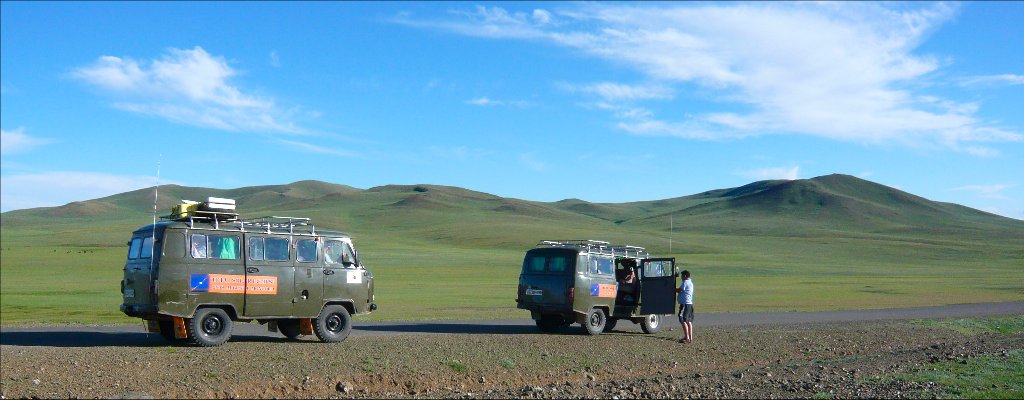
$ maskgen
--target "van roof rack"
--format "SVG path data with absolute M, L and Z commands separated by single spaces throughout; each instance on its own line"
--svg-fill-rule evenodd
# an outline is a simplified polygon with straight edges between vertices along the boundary
M 311 222 L 311 218 L 301 217 L 273 216 L 264 216 L 241 220 L 241 229 L 244 231 L 247 226 L 264 229 L 267 233 L 271 233 L 273 229 L 281 231 L 286 230 L 290 234 L 295 232 L 295 227 L 309 227 L 309 233 L 315 234 L 315 227 Z
M 571 247 L 586 250 L 587 252 L 618 257 L 641 258 L 649 258 L 650 254 L 643 247 L 628 245 L 613 245 L 606 241 L 592 240 L 541 240 L 536 247 Z

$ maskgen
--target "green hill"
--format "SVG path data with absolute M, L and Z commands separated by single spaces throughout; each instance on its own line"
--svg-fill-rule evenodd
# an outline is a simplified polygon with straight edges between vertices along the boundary
M 241 216 L 286 215 L 312 218 L 318 227 L 350 231 L 377 278 L 382 309 L 373 319 L 520 317 L 511 302 L 522 254 L 541 239 L 598 239 L 647 247 L 653 254 L 677 256 L 682 268 L 693 269 L 708 311 L 795 310 L 906 306 L 1024 299 L 1024 222 L 953 204 L 936 202 L 886 186 L 846 175 L 829 175 L 810 179 L 763 181 L 668 199 L 622 203 L 593 203 L 578 199 L 544 202 L 508 198 L 446 185 L 388 185 L 366 189 L 315 181 L 226 189 L 160 185 L 157 208 L 161 216 L 182 199 L 202 200 L 210 196 L 236 199 Z M 152 220 L 153 187 L 60 206 L 11 211 L 0 215 L 0 286 L 3 321 L 129 321 L 116 312 L 124 244 L 133 229 Z

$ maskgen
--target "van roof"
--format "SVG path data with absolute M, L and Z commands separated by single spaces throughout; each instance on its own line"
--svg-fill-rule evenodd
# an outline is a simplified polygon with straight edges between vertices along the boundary
M 289 227 L 281 226 L 258 225 L 240 220 L 232 221 L 198 221 L 163 220 L 153 224 L 145 225 L 134 230 L 133 233 L 150 233 L 154 228 L 159 231 L 169 228 L 198 229 L 231 232 L 241 232 L 302 235 L 340 237 L 351 238 L 350 234 L 341 231 L 321 229 L 317 229 L 312 225 L 293 226 Z
M 607 241 L 591 240 L 542 240 L 537 244 L 536 249 L 553 248 L 563 248 L 574 249 L 581 253 L 587 253 L 611 256 L 616 257 L 639 258 L 649 258 L 650 254 L 643 247 L 628 245 L 614 245 Z

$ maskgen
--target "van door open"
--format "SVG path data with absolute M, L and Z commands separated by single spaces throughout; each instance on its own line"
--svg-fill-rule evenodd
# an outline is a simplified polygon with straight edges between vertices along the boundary
M 640 314 L 644 315 L 655 314 L 665 315 L 675 313 L 675 258 L 670 258 L 641 259 L 641 279 Z

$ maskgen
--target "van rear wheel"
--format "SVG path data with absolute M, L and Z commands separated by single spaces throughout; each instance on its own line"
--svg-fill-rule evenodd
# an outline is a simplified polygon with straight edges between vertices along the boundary
M 555 315 L 542 315 L 540 319 L 536 320 L 536 324 L 541 331 L 549 333 L 557 331 L 558 328 L 563 325 L 564 320 L 561 316 Z
M 603 329 L 603 332 L 611 332 L 614 328 L 618 322 L 618 318 L 608 318 L 605 325 Z
M 217 308 L 204 308 L 198 310 L 188 324 L 190 336 L 194 344 L 204 347 L 209 347 L 218 346 L 224 343 L 230 338 L 233 326 L 230 318 L 224 310 Z
M 172 320 L 161 320 L 157 322 L 160 330 L 159 335 L 169 342 L 174 343 L 181 341 L 181 339 L 176 338 L 174 329 L 174 325 Z
M 607 321 L 607 318 L 603 310 L 598 308 L 594 308 L 587 314 L 586 319 L 583 323 L 583 326 L 586 332 L 590 335 L 598 335 L 603 332 L 605 326 Z
M 299 320 L 293 320 L 290 319 L 286 320 L 279 320 L 277 323 L 278 330 L 286 337 L 293 340 L 297 338 L 302 335 Z
M 313 323 L 315 333 L 320 340 L 324 342 L 340 342 L 344 340 L 348 337 L 352 330 L 351 317 L 349 312 L 344 306 L 338 305 L 328 305 L 322 310 L 320 314 Z

